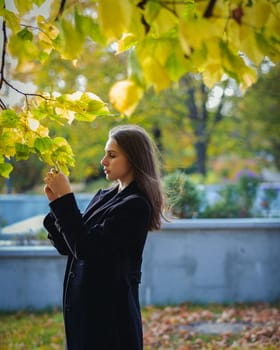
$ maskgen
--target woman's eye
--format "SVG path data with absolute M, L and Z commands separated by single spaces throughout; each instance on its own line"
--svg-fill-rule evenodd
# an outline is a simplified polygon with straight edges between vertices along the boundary
M 115 155 L 110 153 L 109 156 L 111 158 L 115 158 Z

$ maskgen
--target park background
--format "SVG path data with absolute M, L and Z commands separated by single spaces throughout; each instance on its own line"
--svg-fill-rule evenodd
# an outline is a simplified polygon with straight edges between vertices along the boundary
M 151 303 L 154 291 L 150 288 L 152 276 L 162 276 L 159 280 L 154 279 L 159 304 L 190 302 L 267 302 L 276 304 L 247 309 L 244 316 L 238 308 L 200 311 L 194 316 L 190 307 L 147 311 L 147 323 L 157 319 L 164 326 L 157 331 L 158 324 L 151 325 L 152 335 L 146 329 L 146 349 L 188 349 L 208 346 L 184 327 L 198 320 L 230 321 L 243 317 L 259 328 L 250 327 L 246 339 L 245 330 L 241 329 L 241 340 L 236 340 L 236 348 L 252 345 L 261 348 L 276 349 L 279 344 L 279 256 L 280 179 L 279 107 L 279 3 L 271 1 L 196 1 L 178 2 L 144 1 L 133 7 L 133 1 L 104 1 L 90 2 L 65 1 L 4 1 L 1 11 L 1 34 L 2 59 L 1 64 L 0 169 L 3 176 L 0 180 L 1 278 L 7 282 L 2 291 L 2 309 L 28 309 L 41 292 L 37 276 L 41 274 L 40 265 L 31 279 L 17 277 L 17 272 L 26 278 L 29 267 L 41 259 L 40 248 L 47 260 L 55 262 L 50 269 L 55 275 L 46 275 L 40 287 L 46 291 L 53 281 L 58 284 L 63 271 L 63 262 L 50 247 L 40 221 L 47 210 L 47 202 L 43 195 L 43 176 L 51 166 L 67 170 L 82 207 L 97 189 L 109 185 L 104 179 L 100 165 L 109 128 L 122 123 L 131 123 L 144 126 L 160 149 L 163 185 L 167 191 L 171 214 L 178 218 L 156 235 L 151 234 L 146 255 L 154 270 L 147 263 L 144 271 L 150 271 L 143 283 L 142 301 L 146 306 Z M 2 332 L 3 350 L 18 346 L 38 349 L 61 348 L 63 334 L 39 337 L 33 344 L 27 334 L 16 345 L 4 343 L 11 335 L 12 325 Z M 234 337 L 224 337 L 213 340 L 213 347 L 227 348 L 235 343 Z M 43 321 L 55 325 L 59 317 L 56 313 Z M 55 305 L 60 303 L 59 292 L 55 286 Z M 22 320 L 27 324 L 35 315 L 26 315 Z M 177 328 L 181 321 L 184 326 L 179 337 Z M 137 19 L 145 31 L 145 36 L 137 26 Z M 189 27 L 177 22 L 189 20 Z M 187 236 L 187 243 L 180 243 L 183 235 Z M 39 302 L 32 307 L 45 308 Z M 134 35 L 126 35 L 128 28 Z

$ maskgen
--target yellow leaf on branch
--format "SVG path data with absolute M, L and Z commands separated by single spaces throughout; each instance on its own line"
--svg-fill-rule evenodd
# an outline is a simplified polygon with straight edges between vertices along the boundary
M 20 24 L 20 18 L 14 13 L 4 8 L 4 5 L 3 8 L 0 8 L 0 16 L 5 20 L 6 24 L 11 30 L 13 33 L 17 33 L 21 29 Z
M 261 28 L 266 25 L 266 23 L 270 15 L 272 8 L 270 2 L 271 1 L 263 0 L 258 0 L 256 5 L 254 6 L 243 6 L 242 9 L 243 14 L 242 19 L 242 24 L 243 24 L 249 27 L 256 28 Z
M 145 9 L 144 14 L 145 18 L 151 27 L 151 34 L 155 37 L 160 37 L 168 32 L 174 28 L 177 24 L 177 19 L 171 11 L 163 7 L 157 2 L 149 1 L 145 7 Z
M 146 57 L 144 60 L 141 64 L 143 72 L 144 77 L 148 84 L 154 86 L 155 90 L 157 93 L 166 88 L 170 85 L 171 81 L 171 80 L 165 68 L 154 58 L 150 56 L 151 57 Z
M 135 36 L 131 33 L 124 33 L 121 38 L 118 42 L 118 48 L 116 54 L 119 54 L 129 49 L 132 45 L 136 44 L 137 40 Z
M 53 40 L 55 40 L 59 33 L 59 31 L 57 27 L 53 24 L 47 22 L 43 16 L 38 16 L 37 18 L 37 22 L 38 26 L 41 30 L 38 34 L 38 43 L 42 50 L 48 54 L 50 54 L 52 50 L 54 47 Z
M 103 0 L 99 2 L 97 10 L 98 10 L 98 15 L 101 27 L 104 34 L 109 40 L 109 41 L 117 39 L 121 37 L 124 32 L 129 32 L 130 22 L 133 21 L 132 14 L 133 9 L 133 5 L 131 1 L 127 0 L 117 1 L 107 0 Z
M 203 70 L 202 75 L 203 81 L 208 88 L 212 88 L 217 81 L 220 81 L 224 73 L 220 65 L 216 64 L 210 64 L 206 66 L 205 70 Z
M 115 108 L 121 113 L 127 116 L 129 116 L 132 114 L 142 97 L 144 92 L 142 87 L 141 87 L 131 80 L 124 80 L 118 82 L 113 85 L 110 91 L 109 95 L 110 101 Z
M 60 28 L 59 40 L 56 41 L 56 48 L 60 53 L 62 58 L 64 59 L 75 60 L 81 53 L 83 48 L 84 42 L 84 36 L 76 30 L 75 26 L 69 21 L 64 19 L 62 19 L 60 23 L 61 27 Z

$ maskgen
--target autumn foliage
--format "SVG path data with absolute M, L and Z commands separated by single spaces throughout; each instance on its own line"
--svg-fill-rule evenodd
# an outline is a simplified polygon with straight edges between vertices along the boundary
M 257 79 L 257 69 L 265 56 L 275 63 L 279 62 L 280 52 L 280 1 L 260 0 L 192 0 L 184 1 L 140 0 L 60 1 L 35 0 L 15 1 L 13 7 L 11 1 L 0 0 L 0 15 L 2 19 L 2 38 L 0 76 L 0 165 L 0 175 L 8 177 L 13 167 L 7 160 L 13 158 L 17 160 L 26 159 L 34 152 L 43 162 L 62 169 L 67 172 L 69 166 L 75 166 L 71 148 L 65 140 L 52 138 L 49 132 L 50 121 L 62 126 L 75 120 L 91 121 L 97 116 L 109 116 L 108 106 L 97 95 L 87 92 L 61 95 L 53 91 L 49 93 L 42 91 L 29 92 L 18 88 L 14 81 L 31 82 L 38 71 L 43 70 L 49 57 L 54 55 L 63 61 L 70 61 L 74 67 L 78 66 L 81 53 L 86 49 L 88 41 L 105 46 L 114 54 L 127 53 L 127 77 L 121 81 L 116 82 L 108 92 L 111 104 L 122 114 L 131 115 L 146 91 L 151 88 L 159 92 L 175 83 L 188 72 L 201 75 L 205 84 L 209 87 L 218 82 L 226 75 L 235 79 L 244 91 Z M 6 91 L 12 91 L 23 97 L 19 105 L 14 105 L 7 99 Z

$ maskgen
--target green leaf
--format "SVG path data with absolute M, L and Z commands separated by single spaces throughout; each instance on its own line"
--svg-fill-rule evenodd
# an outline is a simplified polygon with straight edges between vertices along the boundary
M 19 121 L 19 117 L 18 116 L 13 110 L 4 110 L 0 115 L 0 126 L 6 128 L 15 128 L 17 125 Z
M 34 2 L 36 6 L 40 7 L 42 4 L 46 2 L 46 0 L 33 0 L 33 2 Z
M 6 178 L 9 178 L 9 174 L 10 174 L 13 168 L 11 164 L 9 163 L 0 163 L 0 175 Z
M 24 14 L 24 13 L 28 12 L 32 9 L 33 5 L 33 0 L 13 0 L 14 4 L 16 7 L 20 15 Z
M 184 10 L 183 15 L 185 19 L 189 19 L 193 18 L 195 7 L 195 2 L 194 0 L 190 0 L 186 2 Z
M 15 144 L 16 154 L 16 159 L 19 160 L 25 160 L 29 158 L 30 148 L 25 144 L 17 143 Z
M 221 40 L 220 44 L 222 63 L 224 69 L 227 74 L 238 82 L 240 82 L 240 77 L 237 71 L 241 72 L 244 66 L 244 61 L 238 55 L 233 53 L 230 49 L 225 41 Z
M 41 63 L 44 63 L 49 58 L 49 54 L 45 52 L 40 52 L 38 58 Z
M 129 51 L 127 62 L 127 64 L 128 78 L 135 81 L 139 84 L 141 85 L 144 83 L 143 80 L 143 76 L 141 66 L 139 62 L 138 58 L 136 54 L 135 49 L 131 48 Z
M 25 74 L 26 72 L 27 67 L 34 67 L 35 63 L 33 62 L 38 59 L 37 58 L 39 53 L 39 49 L 37 45 L 32 41 L 28 40 L 24 40 L 24 39 L 17 35 L 12 35 L 14 36 L 11 36 L 8 43 L 8 47 L 11 54 L 15 57 L 17 57 L 18 61 L 17 68 L 20 73 L 22 69 Z
M 121 36 L 123 37 L 118 41 L 118 47 L 117 54 L 118 54 L 127 50 L 133 46 L 137 43 L 137 39 L 133 34 L 129 33 L 125 33 Z
M 108 115 L 109 111 L 106 105 L 99 97 L 92 93 L 88 92 L 83 93 L 78 91 L 74 93 L 66 95 L 59 96 L 56 101 L 57 103 L 57 107 L 60 108 L 62 113 L 61 116 L 66 118 L 69 111 L 75 112 L 75 119 L 82 121 L 92 121 L 98 115 Z
M 95 23 L 94 19 L 88 16 L 81 15 L 76 8 L 75 11 L 75 25 L 76 29 L 84 38 L 88 36 L 89 37 L 95 42 L 105 45 L 106 44 L 106 40 L 102 33 L 101 32 L 100 28 L 97 23 Z
M 56 146 L 60 147 L 64 146 L 68 146 L 70 151 L 71 149 L 71 148 L 67 141 L 66 142 L 65 138 L 61 137 L 55 137 L 53 140 L 53 145 Z
M 25 28 L 16 34 L 23 40 L 27 40 L 32 41 L 33 37 L 33 34 L 26 28 Z
M 186 60 L 186 59 L 182 50 L 179 44 L 174 39 L 173 41 L 173 50 L 171 50 L 167 60 L 165 66 L 172 80 L 176 82 L 177 81 L 183 76 L 186 72 L 194 70 L 191 60 Z
M 0 15 L 2 15 L 7 25 L 12 31 L 14 33 L 18 32 L 20 29 L 20 18 L 17 16 L 11 11 L 2 8 L 1 10 L 0 8 Z
M 67 174 L 69 173 L 68 168 L 69 166 L 72 167 L 75 165 L 74 160 L 74 156 L 71 147 L 66 140 L 62 137 L 55 137 L 53 140 L 53 148 L 54 150 L 51 155 L 51 159 L 54 165 L 63 171 Z
M 90 30 L 88 34 L 89 36 L 93 41 L 102 45 L 105 45 L 106 43 L 106 39 L 101 31 L 99 26 L 95 22 L 91 21 L 90 26 Z M 87 21 L 88 20 L 84 21 L 87 22 Z M 86 23 L 85 24 L 86 26 Z
M 145 15 L 145 19 L 148 23 L 152 23 L 155 20 L 159 13 L 161 9 L 161 7 L 160 3 L 151 1 L 148 1 L 145 6 L 145 10 L 144 15 Z
M 6 131 L 7 129 L 1 134 L 0 135 L 0 153 L 8 157 L 13 157 L 15 154 L 15 146 L 16 138 L 14 130 L 10 131 L 12 130 Z
M 83 48 L 84 42 L 84 38 L 85 40 L 84 34 L 76 30 L 76 29 L 71 23 L 71 22 L 64 19 L 62 19 L 61 22 L 61 30 L 59 36 L 59 40 L 56 42 L 60 44 L 60 47 L 57 47 L 58 51 L 60 51 L 62 58 L 72 60 L 76 59 L 80 54 Z
M 52 147 L 52 140 L 48 137 L 43 137 L 39 138 L 36 138 L 34 142 L 34 146 L 35 150 L 36 150 L 40 153 L 42 153 L 49 152 Z

